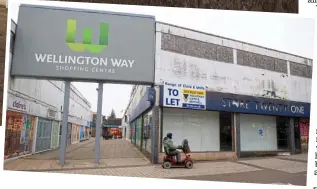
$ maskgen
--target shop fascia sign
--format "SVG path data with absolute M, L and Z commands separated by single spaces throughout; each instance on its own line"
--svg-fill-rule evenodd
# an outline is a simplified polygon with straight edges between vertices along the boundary
M 8 99 L 8 106 L 13 109 L 24 112 L 28 112 L 29 110 L 29 103 L 25 100 L 21 98 L 15 96 L 11 96 L 11 94 Z
M 267 101 L 261 100 L 243 100 L 228 98 L 222 98 L 222 106 L 225 107 L 232 108 L 230 107 L 248 110 L 260 111 L 267 112 L 289 112 L 295 114 L 300 114 L 304 115 L 305 113 L 305 107 L 302 105 L 293 104 L 289 103 L 274 102 L 274 100 L 265 100 Z
M 53 109 L 49 108 L 48 107 L 47 113 L 47 117 L 50 118 L 51 118 L 55 119 L 56 117 L 56 115 L 57 111 Z

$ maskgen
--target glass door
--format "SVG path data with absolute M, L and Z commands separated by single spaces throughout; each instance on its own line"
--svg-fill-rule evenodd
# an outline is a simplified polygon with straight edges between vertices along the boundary
M 287 117 L 277 117 L 277 123 L 276 127 L 277 131 L 277 142 L 278 150 L 283 151 L 290 151 L 289 146 L 289 118 Z
M 38 152 L 47 150 L 51 148 L 51 141 L 52 125 L 52 121 L 44 119 L 39 118 L 38 120 L 37 133 L 36 142 L 36 146 L 35 151 Z

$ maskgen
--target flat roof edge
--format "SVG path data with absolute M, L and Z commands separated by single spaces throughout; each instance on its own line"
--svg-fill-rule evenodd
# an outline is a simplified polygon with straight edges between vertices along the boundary
M 174 27 L 176 27 L 182 29 L 207 35 L 221 38 L 233 41 L 238 42 L 245 44 L 250 45 L 261 48 L 268 50 L 277 52 L 282 53 L 289 55 L 295 56 L 296 57 L 301 58 L 312 61 L 313 63 L 313 59 L 311 58 L 305 57 L 298 55 L 282 51 L 266 47 L 250 43 L 234 39 L 217 35 L 210 33 L 205 32 L 193 29 L 187 28 L 182 26 L 174 25 L 176 24 L 171 24 L 159 21 L 157 21 L 155 22 L 164 25 L 168 25 Z

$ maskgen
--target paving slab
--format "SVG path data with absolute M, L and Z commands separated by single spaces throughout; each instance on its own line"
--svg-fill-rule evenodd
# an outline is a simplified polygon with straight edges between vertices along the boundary
M 149 166 L 131 167 L 114 168 L 92 169 L 70 170 L 52 171 L 58 173 L 82 174 L 95 175 L 120 176 L 135 177 L 158 178 L 164 178 L 183 177 L 190 176 L 211 175 L 231 173 L 249 172 L 262 170 L 260 169 L 232 162 L 207 162 L 205 163 L 199 163 L 195 164 L 193 169 L 180 168 L 164 169 L 160 166 L 154 165 Z
M 217 175 L 205 175 L 197 176 L 179 177 L 172 178 L 175 179 L 192 180 L 211 181 L 236 182 L 249 183 L 266 184 L 285 185 L 289 185 L 306 186 L 306 175 L 302 173 L 294 173 L 292 174 L 280 171 L 264 169 L 264 170 L 255 171 L 249 172 L 245 172 L 233 173 Z
M 285 156 L 279 156 L 279 159 L 291 160 L 295 161 L 306 162 L 308 161 L 308 154 L 306 153 L 302 153 L 304 154 L 300 154 Z
M 132 166 L 149 165 L 150 161 L 138 150 L 128 141 L 119 139 L 115 140 L 101 140 L 100 149 L 100 164 L 95 164 L 94 159 L 94 155 L 95 151 L 94 147 L 96 139 L 92 138 L 86 141 L 73 144 L 67 147 L 66 154 L 66 164 L 62 166 L 59 163 L 59 149 L 44 152 L 32 155 L 15 160 L 4 163 L 4 170 L 37 171 L 62 170 L 67 169 L 93 168 L 98 167 L 105 167 Z
M 307 163 L 290 161 L 288 160 L 284 160 L 276 158 L 265 158 L 263 159 L 246 160 L 238 161 L 238 162 L 246 164 L 246 165 L 250 165 L 262 168 L 272 169 L 273 170 L 277 170 L 289 173 L 294 173 L 307 172 Z

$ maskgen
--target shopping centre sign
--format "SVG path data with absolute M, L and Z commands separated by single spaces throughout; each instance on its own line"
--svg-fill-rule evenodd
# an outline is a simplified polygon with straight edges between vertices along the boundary
M 166 107 L 184 108 L 191 109 L 198 109 L 202 110 L 206 109 L 206 87 L 197 85 L 180 83 L 168 82 L 164 82 L 163 89 L 163 106 Z
M 11 76 L 46 78 L 64 80 L 66 79 L 84 81 L 97 81 L 142 84 L 151 84 L 154 82 L 155 40 L 155 18 L 148 16 L 84 10 L 50 7 L 26 5 L 20 5 L 19 12 L 11 71 Z

